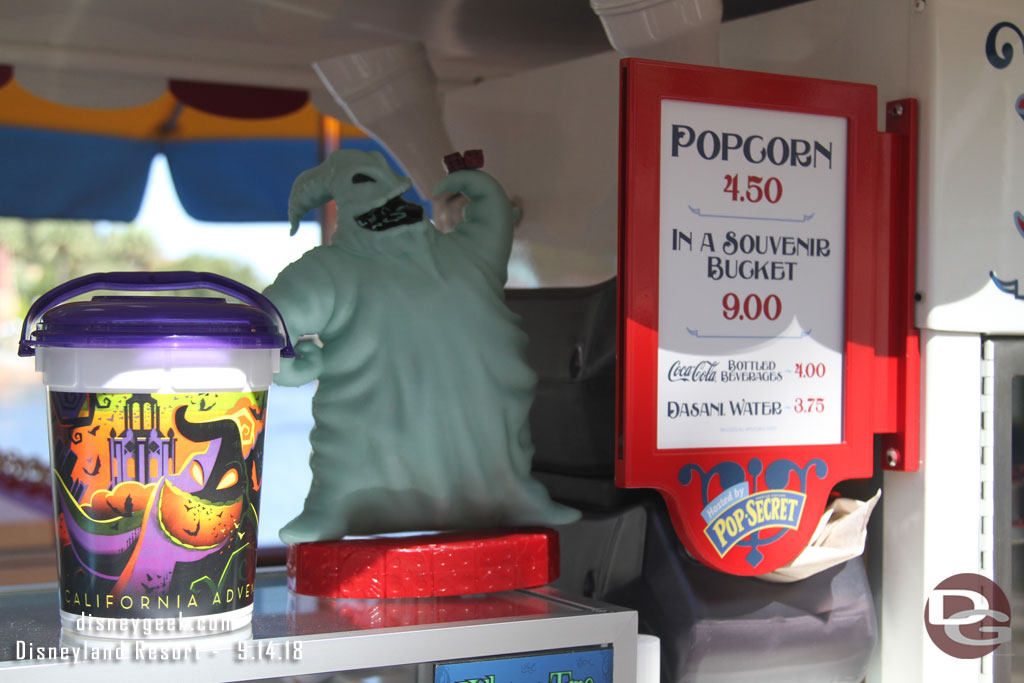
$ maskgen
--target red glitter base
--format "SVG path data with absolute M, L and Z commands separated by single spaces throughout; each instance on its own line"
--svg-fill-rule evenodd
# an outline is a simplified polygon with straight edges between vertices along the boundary
M 288 547 L 287 572 L 289 588 L 296 593 L 328 598 L 415 598 L 489 593 L 540 586 L 555 580 L 559 574 L 559 544 L 557 531 L 537 528 L 457 532 L 396 537 L 390 536 L 295 544 Z

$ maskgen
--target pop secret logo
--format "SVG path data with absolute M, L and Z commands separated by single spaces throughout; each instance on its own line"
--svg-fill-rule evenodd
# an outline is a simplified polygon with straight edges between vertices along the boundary
M 964 573 L 952 576 L 939 583 L 932 591 L 925 607 L 924 620 L 927 633 L 937 647 L 947 654 L 960 659 L 976 659 L 991 653 L 1000 645 L 1011 640 L 1010 619 L 1010 604 L 1005 594 L 997 584 L 983 576 L 971 573 Z
M 765 466 L 760 458 L 753 458 L 744 466 L 734 461 L 722 461 L 706 471 L 699 465 L 691 463 L 680 469 L 678 479 L 683 488 L 697 483 L 700 489 L 705 536 L 721 559 L 739 547 L 748 565 L 756 568 L 766 559 L 762 549 L 770 546 L 800 526 L 810 475 L 822 480 L 827 476 L 828 466 L 823 460 L 816 458 L 802 466 L 788 459 L 779 459 Z M 800 490 L 790 490 L 788 486 L 793 474 Z M 722 492 L 712 495 L 712 485 L 715 481 Z

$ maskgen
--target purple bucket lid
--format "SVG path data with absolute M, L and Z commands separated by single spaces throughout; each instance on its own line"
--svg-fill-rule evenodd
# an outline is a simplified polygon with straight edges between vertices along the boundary
M 96 296 L 91 301 L 66 303 L 52 309 L 44 314 L 32 336 L 37 346 L 75 348 L 124 348 L 137 347 L 180 348 L 223 348 L 280 349 L 286 344 L 273 319 L 259 308 L 238 304 L 228 304 L 224 298 L 203 297 L 136 296 Z
M 281 349 L 282 357 L 292 357 L 294 352 L 279 312 L 265 297 L 242 284 L 214 274 L 181 271 L 149 273 L 101 273 L 73 280 L 50 291 L 33 304 L 23 326 L 19 355 L 34 355 L 34 347 L 93 348 L 202 348 Z M 152 291 L 205 288 L 234 296 L 245 303 L 237 304 L 215 297 L 133 296 L 95 296 L 89 301 L 63 303 L 88 290 L 111 289 Z

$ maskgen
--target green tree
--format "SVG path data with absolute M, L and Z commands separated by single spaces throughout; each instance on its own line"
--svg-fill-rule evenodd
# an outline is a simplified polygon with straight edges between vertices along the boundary
M 163 263 L 157 270 L 167 271 L 174 270 L 209 272 L 227 277 L 242 283 L 258 291 L 262 291 L 269 283 L 264 282 L 247 263 L 240 260 L 198 253 L 193 253 L 175 261 Z M 180 295 L 194 296 L 202 292 L 194 292 L 182 291 Z
M 46 220 L 31 221 L 13 218 L 0 218 L 0 246 L 13 256 L 20 315 L 24 315 L 32 301 L 56 286 L 70 279 L 91 273 L 117 271 L 194 270 L 212 272 L 237 280 L 258 290 L 266 286 L 249 266 L 240 260 L 196 254 L 171 262 L 160 253 L 155 239 L 149 232 L 133 224 L 96 224 L 86 221 Z

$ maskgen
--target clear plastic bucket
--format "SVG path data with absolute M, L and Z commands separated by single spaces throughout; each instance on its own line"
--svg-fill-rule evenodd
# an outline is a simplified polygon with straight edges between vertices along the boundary
M 100 638 L 178 638 L 225 633 L 244 628 L 251 622 L 267 393 L 281 356 L 293 353 L 279 314 L 265 298 L 241 284 L 208 273 L 107 273 L 74 280 L 43 296 L 26 317 L 19 354 L 33 355 L 47 389 L 55 520 L 57 536 L 60 615 L 65 632 Z M 98 289 L 166 290 L 201 287 L 239 297 L 243 305 L 207 297 L 95 297 L 89 302 L 62 303 L 86 291 Z

